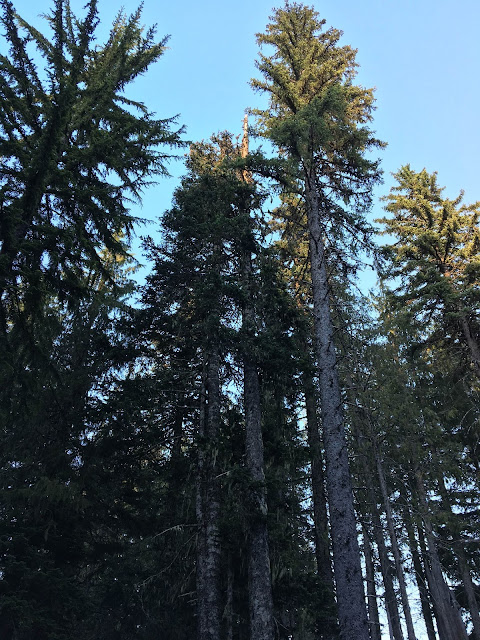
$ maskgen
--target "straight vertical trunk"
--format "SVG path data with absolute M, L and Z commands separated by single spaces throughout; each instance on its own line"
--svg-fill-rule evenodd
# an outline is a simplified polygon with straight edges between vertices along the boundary
M 460 577 L 464 588 L 467 599 L 469 609 L 473 626 L 473 636 L 474 640 L 480 640 L 480 626 L 479 605 L 476 598 L 474 585 L 472 581 L 464 548 L 460 540 L 460 531 L 454 529 L 453 534 L 455 538 L 453 545 L 454 552 L 457 558 Z M 453 519 L 455 517 L 451 504 L 449 495 L 443 477 L 439 477 L 439 486 L 443 504 L 447 507 Z
M 431 598 L 433 612 L 440 640 L 449 640 L 449 630 L 444 622 L 445 618 L 441 614 L 438 609 L 438 601 L 434 596 L 432 588 L 432 583 L 434 586 L 434 581 L 430 567 L 429 560 L 429 556 L 426 545 L 425 538 L 425 532 L 418 520 L 416 526 L 417 536 L 425 570 L 426 584 L 428 587 L 428 592 Z
M 403 636 L 397 599 L 394 587 L 392 567 L 385 541 L 385 534 L 379 511 L 375 485 L 372 482 L 372 470 L 367 461 L 373 458 L 371 438 L 367 439 L 360 428 L 362 424 L 371 424 L 370 416 L 365 408 L 356 407 L 355 412 L 359 420 L 354 432 L 354 436 L 358 444 L 364 481 L 366 485 L 367 501 L 370 506 L 372 522 L 373 537 L 377 546 L 384 589 L 384 597 L 390 636 L 391 640 L 403 640 Z M 355 388 L 351 380 L 349 384 L 350 388 Z
M 257 367 L 251 355 L 251 347 L 247 344 L 244 356 L 244 395 L 246 438 L 246 463 L 250 478 L 250 501 L 251 508 L 248 553 L 250 631 L 250 640 L 274 640 L 273 606 L 267 524 L 267 508 L 264 466 L 263 439 L 261 425 L 261 409 L 260 388 Z M 255 332 L 254 311 L 251 292 L 251 256 L 249 252 L 243 259 L 243 276 L 246 294 L 243 315 L 243 324 L 247 340 L 253 338 Z
M 234 573 L 232 564 L 232 560 L 230 554 L 228 555 L 227 570 L 227 587 L 225 611 L 224 618 L 225 616 L 226 630 L 226 640 L 233 640 L 233 593 Z
M 372 504 L 372 515 L 374 534 L 375 539 L 379 553 L 380 565 L 385 592 L 385 604 L 389 623 L 390 633 L 392 640 L 403 640 L 403 633 L 401 625 L 396 594 L 394 589 L 391 564 L 384 538 L 384 530 L 377 507 L 376 498 L 372 489 L 370 491 L 370 500 Z
M 220 570 L 221 550 L 218 527 L 220 507 L 216 477 L 216 465 L 218 436 L 220 419 L 219 348 L 213 347 L 208 357 L 206 379 L 206 384 L 202 383 L 200 409 L 201 415 L 199 432 L 200 437 L 198 461 L 197 510 L 197 520 L 199 527 L 197 550 L 197 570 L 196 574 L 197 592 L 198 640 L 220 640 L 221 620 Z
M 363 524 L 362 528 L 364 544 L 364 554 L 366 570 L 367 600 L 367 605 L 369 622 L 370 636 L 371 640 L 381 640 L 381 632 L 377 599 L 375 576 L 375 572 L 372 547 L 366 527 Z
M 399 583 L 402 605 L 406 622 L 408 640 L 416 640 L 408 597 L 404 573 L 396 534 L 393 521 L 393 516 L 390 504 L 383 467 L 377 451 L 375 451 L 375 455 L 377 470 L 382 498 L 386 515 L 387 522 L 395 564 L 397 577 Z
M 447 637 L 451 640 L 468 640 L 466 629 L 460 614 L 459 606 L 453 594 L 444 579 L 441 564 L 439 559 L 432 527 L 428 514 L 428 505 L 421 472 L 417 469 L 415 475 L 421 513 L 424 525 L 427 543 L 427 553 L 430 566 L 427 570 L 427 577 L 430 587 L 431 594 L 435 604 L 435 612 L 440 626 L 444 627 Z
M 243 371 L 244 375 L 244 396 L 246 439 L 246 463 L 251 482 L 249 499 L 251 507 L 248 553 L 249 606 L 250 624 L 250 640 L 274 640 L 274 629 L 273 604 L 267 523 L 267 506 L 264 467 L 264 454 L 261 421 L 261 398 L 257 364 L 252 354 L 252 345 L 247 343 L 255 338 L 255 312 L 252 288 L 252 258 L 250 250 L 245 250 L 241 260 L 241 275 L 244 289 L 243 326 L 246 342 L 244 349 Z M 240 150 L 241 157 L 245 158 L 249 151 L 248 126 L 248 117 L 246 114 L 243 121 L 243 135 Z M 241 178 L 247 183 L 251 183 L 251 174 L 247 171 L 242 171 Z
M 341 638 L 348 640 L 369 640 L 368 622 L 365 602 L 351 480 L 344 427 L 341 393 L 339 384 L 329 297 L 329 285 L 325 259 L 325 250 L 321 225 L 319 200 L 316 192 L 313 171 L 306 180 L 308 221 L 310 238 L 309 242 L 314 313 L 315 341 L 320 388 L 323 433 L 325 450 L 327 490 L 330 513 L 334 568 Z
M 250 503 L 253 507 L 250 520 L 248 566 L 249 578 L 249 601 L 251 640 L 273 640 L 274 635 L 273 620 L 273 608 L 268 540 L 267 523 L 267 508 L 264 471 L 263 466 L 263 443 L 261 429 L 260 395 L 258 375 L 256 367 L 248 357 L 244 359 L 244 392 L 246 432 L 246 460 L 251 482 L 250 493 Z
M 338 638 L 339 632 L 338 626 L 334 584 L 330 554 L 328 530 L 328 520 L 324 478 L 322 448 L 319 430 L 316 393 L 311 374 L 306 371 L 303 376 L 304 384 L 308 439 L 311 461 L 311 473 L 313 508 L 313 515 L 315 535 L 315 549 L 318 575 L 320 580 L 323 598 L 322 617 L 322 637 L 326 640 L 333 638 Z
M 419 592 L 422 611 L 428 636 L 428 640 L 436 640 L 436 636 L 433 621 L 430 600 L 427 587 L 426 576 L 422 563 L 419 548 L 410 514 L 408 511 L 408 506 L 406 506 L 404 513 L 404 520 L 409 541 L 409 543 L 415 574 L 416 581 Z M 404 499 L 407 497 L 404 495 Z M 407 504 L 407 500 L 404 501 Z
M 454 548 L 458 560 L 459 566 L 460 574 L 465 591 L 473 625 L 473 632 L 472 637 L 476 640 L 480 640 L 480 624 L 479 605 L 475 593 L 475 589 L 471 577 L 464 550 L 458 543 Z

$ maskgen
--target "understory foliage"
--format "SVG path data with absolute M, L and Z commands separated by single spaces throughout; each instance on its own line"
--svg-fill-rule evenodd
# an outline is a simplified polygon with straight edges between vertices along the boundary
M 391 243 L 378 250 L 367 216 L 381 169 L 370 153 L 383 146 L 370 129 L 374 92 L 355 84 L 355 50 L 340 44 L 341 32 L 325 25 L 313 8 L 286 1 L 259 36 L 259 77 L 252 85 L 270 96 L 269 109 L 256 112 L 255 132 L 273 142 L 272 158 L 250 149 L 246 119 L 242 138 L 225 131 L 190 146 L 183 176 L 155 237 L 143 239 L 150 270 L 143 287 L 136 285 L 131 246 L 136 222 L 131 210 L 149 183 L 165 175 L 172 149 L 184 144 L 174 118 L 157 119 L 142 102 L 128 98 L 129 84 L 162 56 L 167 42 L 141 26 L 141 12 L 118 16 L 104 45 L 93 44 L 98 20 L 96 0 L 88 0 L 83 17 L 73 16 L 68 0 L 56 0 L 47 18 L 51 38 L 20 19 L 9 0 L 0 0 L 6 54 L 0 56 L 0 387 L 0 638 L 7 640 L 185 640 L 315 640 L 354 639 L 349 631 L 356 622 L 370 640 L 480 638 L 480 486 L 480 281 L 480 204 L 445 197 L 436 173 L 400 167 L 380 222 Z M 325 390 L 325 369 L 338 388 L 337 418 L 348 483 L 336 485 L 331 445 L 331 392 Z M 379 259 L 380 285 L 375 296 L 359 295 L 357 276 L 366 252 Z M 349 622 L 342 569 L 353 575 L 358 567 L 359 618 Z M 353 526 L 339 533 L 338 495 L 348 488 Z M 354 563 L 346 562 L 337 542 L 346 530 Z M 328 323 L 331 336 L 323 346 L 320 334 Z

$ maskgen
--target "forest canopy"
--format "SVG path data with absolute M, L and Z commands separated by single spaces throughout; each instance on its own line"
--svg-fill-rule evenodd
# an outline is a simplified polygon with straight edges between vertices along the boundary
M 374 131 L 374 91 L 358 82 L 357 51 L 312 7 L 287 0 L 260 29 L 252 101 L 241 130 L 208 132 L 204 140 L 188 141 L 179 116 L 153 114 L 134 82 L 164 60 L 168 39 L 142 24 L 142 6 L 130 16 L 120 10 L 104 42 L 98 45 L 99 7 L 91 0 L 77 17 L 67 0 L 54 0 L 41 28 L 24 21 L 10 0 L 0 0 L 4 55 L 0 55 L 0 525 L 0 638 L 7 640 L 152 640 L 335 640 L 480 640 L 480 484 L 480 203 L 447 197 L 435 170 L 399 166 L 376 227 L 371 217 L 382 178 L 381 156 L 386 144 Z M 168 161 L 185 152 L 184 170 L 167 211 L 156 211 L 160 231 L 142 239 L 148 272 L 144 284 L 137 279 L 133 240 L 139 229 L 138 204 L 151 186 L 168 175 Z M 377 269 L 378 283 L 374 291 L 363 291 L 361 275 L 367 261 Z

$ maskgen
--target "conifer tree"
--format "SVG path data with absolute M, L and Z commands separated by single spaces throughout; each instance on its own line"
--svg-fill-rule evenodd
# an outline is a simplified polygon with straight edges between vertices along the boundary
M 425 169 L 417 173 L 406 164 L 394 176 L 398 182 L 386 199 L 385 210 L 393 216 L 380 219 L 385 226 L 385 232 L 396 237 L 396 242 L 383 248 L 388 261 L 384 278 L 399 278 L 398 284 L 394 285 L 390 299 L 397 309 L 403 307 L 405 316 L 413 324 L 421 329 L 422 339 L 425 344 L 444 345 L 457 360 L 458 356 L 467 368 L 469 361 L 478 378 L 480 374 L 480 324 L 479 320 L 480 244 L 480 203 L 462 204 L 463 193 L 453 200 L 442 196 L 443 189 L 437 185 L 437 173 L 429 174 Z
M 349 271 L 360 244 L 369 245 L 369 230 L 363 215 L 370 202 L 372 185 L 379 177 L 377 163 L 366 158 L 365 151 L 380 145 L 365 125 L 371 118 L 373 92 L 354 85 L 355 53 L 349 46 L 338 46 L 341 33 L 333 29 L 322 31 L 324 24 L 313 9 L 288 1 L 283 8 L 275 11 L 265 33 L 258 35 L 258 43 L 273 49 L 273 53 L 261 54 L 257 65 L 264 78 L 251 81 L 254 88 L 269 93 L 270 109 L 259 113 L 263 134 L 271 139 L 283 153 L 294 161 L 297 171 L 295 175 L 306 204 L 310 240 L 309 244 L 315 327 L 315 345 L 319 377 L 326 462 L 327 488 L 330 511 L 336 585 L 341 636 L 368 639 L 368 630 L 350 477 L 342 413 L 342 402 L 338 377 L 331 315 L 329 265 L 334 256 Z
M 88 481 L 86 452 L 97 449 L 92 443 L 119 382 L 118 375 L 126 370 L 133 352 L 121 325 L 122 317 L 132 316 L 124 297 L 131 293 L 122 264 L 128 262 L 129 243 L 134 221 L 128 207 L 153 177 L 165 173 L 166 153 L 158 145 L 179 144 L 179 136 L 171 130 L 171 120 L 156 120 L 142 103 L 128 99 L 123 90 L 163 54 L 166 40 L 156 42 L 154 29 L 142 33 L 140 10 L 129 17 L 119 14 L 103 47 L 93 43 L 98 20 L 96 0 L 87 2 L 84 19 L 74 18 L 68 0 L 57 0 L 47 18 L 52 34 L 51 39 L 20 18 L 9 0 L 1 0 L 1 21 L 10 53 L 0 57 L 0 209 L 0 363 L 1 479 L 8 496 L 2 518 L 1 579 L 4 601 L 0 621 L 2 637 L 69 638 L 87 616 L 90 579 L 89 559 L 99 550 L 90 527 L 109 530 L 98 507 L 104 497 Z M 31 56 L 31 47 L 36 47 L 38 57 Z M 99 562 L 98 576 L 105 564 Z
M 170 131 L 171 120 L 156 120 L 141 102 L 129 100 L 124 94 L 125 87 L 163 54 L 166 38 L 156 43 L 154 28 L 142 33 L 140 10 L 128 18 L 120 12 L 112 28 L 109 39 L 102 48 L 94 46 L 93 41 L 98 20 L 96 0 L 89 0 L 84 20 L 75 20 L 67 0 L 57 0 L 48 21 L 53 31 L 52 42 L 17 16 L 10 0 L 2 0 L 2 21 L 11 55 L 1 57 L 0 76 L 2 99 L 0 114 L 0 142 L 2 159 L 0 286 L 2 293 L 2 341 L 11 322 L 20 314 L 28 327 L 28 319 L 40 303 L 42 291 L 50 291 L 66 300 L 83 288 L 82 271 L 92 268 L 107 271 L 100 253 L 104 249 L 123 256 L 134 221 L 128 209 L 129 198 L 138 198 L 151 176 L 165 173 L 165 153 L 157 145 L 179 143 L 178 135 Z M 26 47 L 32 40 L 45 63 L 44 74 L 38 71 Z

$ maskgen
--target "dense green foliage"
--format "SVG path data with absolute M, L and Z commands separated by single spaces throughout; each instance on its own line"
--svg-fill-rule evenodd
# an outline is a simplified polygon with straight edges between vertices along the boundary
M 156 119 L 142 102 L 126 97 L 130 83 L 163 55 L 166 42 L 142 27 L 140 10 L 129 17 L 120 12 L 104 45 L 93 44 L 98 18 L 96 0 L 88 0 L 83 18 L 73 17 L 68 0 L 56 0 L 48 17 L 51 40 L 17 16 L 10 0 L 0 0 L 7 55 L 0 56 L 0 507 L 0 638 L 7 640 L 185 640 L 254 640 L 251 605 L 252 530 L 266 529 L 275 639 L 326 640 L 341 637 L 339 574 L 333 575 L 335 522 L 333 488 L 325 495 L 326 405 L 321 376 L 325 364 L 315 351 L 315 328 L 320 323 L 313 292 L 312 211 L 317 213 L 327 272 L 329 311 L 352 484 L 356 527 L 365 563 L 370 640 L 414 638 L 480 640 L 479 486 L 480 442 L 480 207 L 444 197 L 435 173 L 402 167 L 386 200 L 383 228 L 392 242 L 378 251 L 382 285 L 374 298 L 358 296 L 355 277 L 366 250 L 376 254 L 373 230 L 366 217 L 381 170 L 371 154 L 382 146 L 369 128 L 373 111 L 373 91 L 355 85 L 355 50 L 340 44 L 341 31 L 326 27 L 312 8 L 286 1 L 260 36 L 259 79 L 252 86 L 270 95 L 269 109 L 257 112 L 256 132 L 274 142 L 274 158 L 249 150 L 247 130 L 240 144 L 228 131 L 192 145 L 170 209 L 161 215 L 159 236 L 144 241 L 151 271 L 143 288 L 136 285 L 131 243 L 136 221 L 131 210 L 151 181 L 166 174 L 166 163 L 181 134 L 172 119 Z M 253 452 L 248 432 L 247 368 L 257 386 L 261 435 Z M 210 630 L 198 621 L 210 604 L 217 610 L 218 630 Z M 281 194 L 270 212 L 269 196 Z M 263 461 L 257 476 L 251 459 Z

